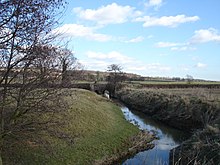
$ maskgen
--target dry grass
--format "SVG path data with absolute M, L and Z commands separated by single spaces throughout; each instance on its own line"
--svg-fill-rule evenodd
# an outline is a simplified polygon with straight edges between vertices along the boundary
M 175 155 L 175 159 L 173 161 L 173 165 L 180 165 L 184 164 L 189 165 L 214 165 L 220 163 L 220 94 L 220 89 L 203 89 L 199 88 L 197 89 L 147 89 L 143 90 L 125 89 L 119 92 L 118 95 L 123 102 L 127 103 L 131 107 L 135 109 L 151 115 L 155 119 L 162 121 L 170 125 L 170 126 L 185 130 L 194 129 L 194 133 L 192 137 L 180 147 L 177 153 L 180 154 L 179 156 Z M 201 128 L 197 130 L 194 128 Z

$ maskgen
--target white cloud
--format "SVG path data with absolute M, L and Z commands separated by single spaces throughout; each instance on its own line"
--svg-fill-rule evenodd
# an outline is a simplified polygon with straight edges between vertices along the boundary
M 85 66 L 85 69 L 91 70 L 95 70 L 106 71 L 108 65 L 109 67 L 110 63 L 107 62 L 102 60 L 79 60 L 79 62 Z
M 159 42 L 154 45 L 157 47 L 162 48 L 171 47 L 171 50 L 178 51 L 196 50 L 196 47 L 194 47 L 194 44 L 212 42 L 220 42 L 220 36 L 219 32 L 215 29 L 214 28 L 210 28 L 208 29 L 203 29 L 195 31 L 194 34 L 189 41 L 184 43 L 166 42 Z
M 191 70 L 187 67 L 182 67 L 181 70 L 184 71 L 188 71 Z
M 145 3 L 145 5 L 147 8 L 150 7 L 155 7 L 153 8 L 157 10 L 162 4 L 163 3 L 162 0 L 149 0 L 149 1 Z
M 189 65 L 183 64 L 179 65 L 176 67 L 180 70 L 188 73 L 188 70 L 189 72 L 192 67 Z
M 176 51 L 187 51 L 189 50 L 192 51 L 197 49 L 195 47 L 187 46 L 182 46 L 180 47 L 172 47 L 171 50 Z
M 88 58 L 98 60 L 103 60 L 108 61 L 112 63 L 118 63 L 122 64 L 132 62 L 133 60 L 133 59 L 120 53 L 116 51 L 114 51 L 107 53 L 96 52 L 92 51 L 88 51 L 86 54 Z
M 163 65 L 159 63 L 144 64 L 140 62 L 138 63 L 137 63 L 129 67 L 128 69 L 131 73 L 133 70 L 133 72 L 137 71 L 148 72 L 159 72 L 163 71 L 166 72 L 171 70 L 171 67 Z
M 181 43 L 167 42 L 159 42 L 154 45 L 157 47 L 162 48 L 171 47 L 183 45 Z
M 207 65 L 203 63 L 199 62 L 196 64 L 197 69 L 198 68 L 203 68 L 207 67 Z
M 165 16 L 159 17 L 161 18 L 147 16 L 141 17 L 136 18 L 134 21 L 139 22 L 144 22 L 143 27 L 162 26 L 171 27 L 176 27 L 180 24 L 190 22 L 194 22 L 200 19 L 198 18 L 200 17 L 196 16 L 188 17 L 184 15 L 177 15 L 175 16 Z
M 192 60 L 195 61 L 199 61 L 200 59 L 200 57 L 198 56 L 191 56 Z
M 217 30 L 213 28 L 208 28 L 210 29 L 203 29 L 195 31 L 195 33 L 193 37 L 192 37 L 190 42 L 193 43 L 204 43 L 213 41 L 218 42 L 220 42 L 220 35 Z
M 122 66 L 123 67 L 123 71 L 128 72 L 140 74 L 148 74 L 152 73 L 159 74 L 162 72 L 167 72 L 171 70 L 171 67 L 158 63 L 154 63 L 148 64 L 150 63 L 144 63 L 143 61 L 139 61 L 135 59 L 125 55 L 121 53 L 116 51 L 112 51 L 107 53 L 96 52 L 92 51 L 89 51 L 85 53 L 87 54 L 88 60 L 81 60 L 80 62 L 87 67 L 86 69 L 96 70 L 100 70 L 105 71 L 109 65 L 114 64 L 118 64 Z
M 95 32 L 95 28 L 91 27 L 87 27 L 83 25 L 75 24 L 66 24 L 62 26 L 54 30 L 53 29 L 53 33 L 56 33 L 61 34 L 61 37 L 79 37 L 86 38 L 86 39 L 98 41 L 103 42 L 107 41 L 112 40 L 112 36 L 107 35 L 98 33 Z
M 189 51 L 196 50 L 196 48 L 189 45 L 191 44 L 187 43 L 183 43 L 167 42 L 159 42 L 155 44 L 156 47 L 163 48 L 170 48 L 170 50 L 175 51 L 186 51 L 191 50 Z
M 150 39 L 154 37 L 153 35 L 149 35 L 148 34 L 147 39 Z
M 157 6 L 162 4 L 162 0 L 149 0 L 149 5 L 153 6 Z
M 121 6 L 116 3 L 113 3 L 106 6 L 103 6 L 95 10 L 96 9 L 89 9 L 75 8 L 73 9 L 74 13 L 76 13 L 79 18 L 89 21 L 93 21 L 96 22 L 101 25 L 112 24 L 117 24 L 127 22 L 129 18 L 133 18 L 141 15 L 142 13 L 139 11 L 135 10 L 135 8 L 130 6 Z
M 141 42 L 145 39 L 144 38 L 143 36 L 138 36 L 138 37 L 131 39 L 127 41 L 124 42 L 128 43 L 134 43 Z
M 81 60 L 80 62 L 88 68 L 86 69 L 95 70 L 100 70 L 105 71 L 109 65 L 114 64 L 118 64 L 122 66 L 123 68 L 131 64 L 135 61 L 133 58 L 127 56 L 122 54 L 122 53 L 115 51 L 113 51 L 106 53 L 91 51 L 86 52 L 86 54 L 88 58 L 88 60 Z M 126 71 L 125 69 L 124 71 Z

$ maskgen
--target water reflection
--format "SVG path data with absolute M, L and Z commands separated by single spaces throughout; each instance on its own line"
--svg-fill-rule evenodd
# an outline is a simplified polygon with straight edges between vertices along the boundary
M 170 150 L 174 148 L 180 144 L 182 142 L 187 139 L 188 135 L 183 132 L 169 127 L 159 122 L 156 122 L 149 117 L 142 113 L 135 111 L 131 111 L 126 107 L 122 107 L 122 112 L 123 112 L 126 119 L 127 120 L 131 123 L 138 126 L 140 129 L 145 130 L 151 131 L 155 133 L 159 139 L 160 140 L 155 140 L 152 142 L 156 145 L 153 149 L 138 153 L 132 158 L 127 160 L 122 164 L 125 165 L 134 165 L 138 164 L 142 165 L 146 164 L 147 165 L 164 165 L 169 164 L 169 154 Z

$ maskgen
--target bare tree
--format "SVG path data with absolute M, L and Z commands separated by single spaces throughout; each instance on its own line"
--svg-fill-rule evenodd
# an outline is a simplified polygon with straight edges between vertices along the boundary
M 186 75 L 186 79 L 188 84 L 191 84 L 193 81 L 193 76 L 189 75 Z
M 59 58 L 61 65 L 61 70 L 62 72 L 61 77 L 62 75 L 61 82 L 64 86 L 65 85 L 69 84 L 71 80 L 70 79 L 70 75 L 68 75 L 68 70 L 75 70 L 76 68 L 75 69 L 77 61 L 77 60 L 72 51 L 69 50 L 65 48 L 66 49 L 58 49 L 59 53 Z
M 122 67 L 120 65 L 116 64 L 111 64 L 113 65 L 109 65 L 107 71 L 110 72 L 108 78 L 107 76 L 107 80 L 108 82 L 107 87 L 110 92 L 111 97 L 114 97 L 115 95 L 116 90 L 120 88 L 120 83 L 125 80 L 125 76 L 123 72 L 122 71 Z
M 50 44 L 54 38 L 50 33 L 52 28 L 57 24 L 56 18 L 58 9 L 63 8 L 66 3 L 62 0 L 47 0 L 46 2 L 43 0 L 1 0 L 0 3 L 0 67 L 1 71 L 0 82 L 0 165 L 2 164 L 2 158 L 1 158 L 4 139 L 13 132 L 19 117 L 31 110 L 38 109 L 42 100 L 49 96 L 49 89 L 39 90 L 38 89 L 43 83 L 50 82 L 56 77 L 55 71 L 59 64 L 57 62 L 56 52 L 51 48 Z M 15 85 L 19 83 L 19 87 Z

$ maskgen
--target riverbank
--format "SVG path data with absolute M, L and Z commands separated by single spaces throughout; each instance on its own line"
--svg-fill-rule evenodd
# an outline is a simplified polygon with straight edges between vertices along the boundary
M 131 143 L 129 146 L 128 150 L 116 153 L 111 156 L 107 157 L 105 157 L 102 159 L 95 162 L 95 165 L 108 165 L 113 164 L 111 165 L 121 164 L 122 161 L 127 159 L 127 158 L 131 157 L 140 152 L 145 151 L 151 149 L 155 146 L 153 143 L 149 143 L 156 138 L 153 134 L 147 131 L 140 131 L 137 135 L 132 137 L 128 139 L 128 143 L 132 142 Z
M 31 113 L 27 118 L 41 124 L 39 124 L 32 126 L 31 130 L 21 131 L 12 136 L 5 141 L 3 155 L 4 164 L 11 165 L 15 164 L 30 165 L 45 164 L 49 165 L 72 164 L 76 165 L 91 164 L 95 164 L 99 162 L 110 164 L 117 161 L 122 158 L 144 149 L 154 147 L 149 143 L 154 138 L 153 135 L 147 132 L 140 132 L 138 128 L 125 120 L 120 108 L 112 102 L 90 91 L 75 89 L 64 89 L 60 94 L 61 98 L 65 100 L 65 103 L 63 109 L 55 112 L 51 111 L 39 113 Z
M 182 164 L 195 165 L 193 164 L 202 165 L 215 165 L 219 164 L 220 160 L 220 131 L 219 126 L 215 125 L 214 126 L 208 125 L 201 130 L 197 130 L 191 137 L 191 138 L 184 142 L 179 146 L 170 151 L 170 158 L 171 164 L 182 165 Z
M 152 90 L 146 89 L 124 89 L 117 93 L 117 97 L 128 106 L 132 109 L 139 111 L 151 116 L 152 118 L 163 122 L 171 126 L 181 130 L 188 131 L 188 132 L 199 128 L 203 128 L 208 124 L 214 121 L 218 118 L 220 113 L 219 106 L 219 100 L 209 100 L 192 94 L 191 96 L 182 94 L 181 91 L 178 95 L 177 93 L 173 94 L 172 92 L 168 93 L 163 90 L 151 89 Z
M 144 130 L 148 130 L 156 135 L 157 139 L 156 139 L 152 142 L 155 146 L 154 148 L 141 152 L 137 153 L 134 157 L 130 157 L 130 158 L 123 162 L 123 165 L 134 164 L 145 164 L 149 165 L 154 164 L 169 164 L 169 154 L 171 150 L 172 149 L 178 146 L 189 137 L 188 134 L 184 133 L 184 132 L 165 125 L 162 123 L 154 120 L 145 114 L 130 109 L 126 107 L 123 107 L 122 110 L 125 117 L 128 121 L 139 127 L 139 129 Z
M 174 161 L 176 163 L 189 162 L 194 163 L 196 162 L 210 164 L 214 164 L 220 161 L 220 130 L 220 111 L 219 96 L 216 100 L 214 97 L 207 97 L 206 93 L 198 94 L 192 92 L 196 92 L 193 88 L 189 93 L 183 95 L 184 92 L 178 91 L 168 93 L 168 92 L 164 90 L 154 89 L 153 90 L 145 89 L 138 90 L 132 89 L 124 89 L 117 93 L 118 98 L 132 109 L 142 112 L 150 116 L 154 119 L 162 122 L 175 128 L 189 132 L 193 133 L 192 137 L 175 150 L 172 150 L 176 152 L 171 157 Z

